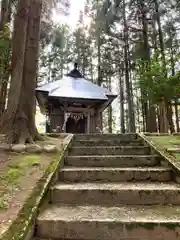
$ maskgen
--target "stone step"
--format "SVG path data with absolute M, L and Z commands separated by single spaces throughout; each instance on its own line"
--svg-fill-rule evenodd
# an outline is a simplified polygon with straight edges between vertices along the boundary
M 103 156 L 97 155 L 95 156 L 69 156 L 65 158 L 65 165 L 69 166 L 86 167 L 128 167 L 149 166 L 155 166 L 160 164 L 161 157 L 156 155 L 131 155 L 133 156 L 127 155 L 109 155 Z
M 63 205 L 61 206 L 50 206 L 40 214 L 36 222 L 37 236 L 55 240 L 122 240 L 180 240 L 180 210 L 179 206 L 127 206 L 113 207 L 91 206 L 69 206 Z
M 124 134 L 78 134 L 74 135 L 74 140 L 89 140 L 96 141 L 101 140 L 99 141 L 109 140 L 107 141 L 112 140 L 120 140 L 128 142 L 129 140 L 129 142 L 133 140 L 137 140 L 139 138 L 137 134 L 133 133 L 128 133 Z
M 134 139 L 130 141 L 125 140 L 121 139 L 106 139 L 104 140 L 96 139 L 94 140 L 75 140 L 72 142 L 72 146 L 117 146 L 126 145 L 139 146 L 143 146 L 144 144 L 142 140 L 140 139 Z
M 126 168 L 122 168 L 102 167 L 65 167 L 59 171 L 59 179 L 60 181 L 69 182 L 95 182 L 99 181 L 104 182 L 135 181 L 154 181 L 165 182 L 172 181 L 172 176 L 173 174 L 171 168 L 159 167 L 147 167 Z
M 136 183 L 127 182 L 111 183 L 101 183 L 97 182 L 95 183 L 72 183 L 57 184 L 51 188 L 51 199 L 52 203 L 80 204 L 87 204 L 117 206 L 122 204 L 133 205 L 149 205 L 162 204 L 160 205 L 168 204 L 172 204 L 176 205 L 180 204 L 180 185 L 173 183 L 161 183 L 157 182 L 151 183 L 144 183 L 140 182 Z
M 73 156 L 80 155 L 119 155 L 144 155 L 149 154 L 151 153 L 151 149 L 147 146 L 102 146 L 90 147 L 84 146 L 86 147 L 73 147 L 69 149 L 69 155 Z

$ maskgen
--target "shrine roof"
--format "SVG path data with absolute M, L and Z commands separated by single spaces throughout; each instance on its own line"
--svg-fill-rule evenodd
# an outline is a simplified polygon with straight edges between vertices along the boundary
M 75 78 L 70 75 L 66 75 L 62 79 L 49 83 L 37 88 L 36 89 L 37 92 L 47 92 L 49 97 L 58 98 L 73 98 L 84 99 L 101 100 L 105 100 L 105 101 L 109 99 L 109 97 L 113 97 L 116 98 L 117 94 L 114 94 L 107 89 L 103 87 L 101 87 L 87 80 L 83 77 L 79 77 Z

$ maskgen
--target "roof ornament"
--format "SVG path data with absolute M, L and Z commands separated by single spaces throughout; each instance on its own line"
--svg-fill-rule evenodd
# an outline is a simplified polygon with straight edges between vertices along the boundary
M 78 63 L 76 61 L 74 64 L 74 69 L 77 69 L 78 67 Z
M 79 72 L 78 68 L 78 64 L 76 61 L 74 64 L 74 68 L 71 72 L 66 75 L 73 78 L 84 78 L 82 74 Z

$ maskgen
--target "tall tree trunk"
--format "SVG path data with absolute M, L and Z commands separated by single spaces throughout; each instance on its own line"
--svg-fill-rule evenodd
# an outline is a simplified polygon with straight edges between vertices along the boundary
M 98 33 L 97 39 L 97 43 L 98 57 L 98 74 L 97 81 L 97 85 L 101 86 L 102 81 L 101 76 L 101 45 L 100 40 L 101 42 L 100 37 L 100 33 Z
M 161 25 L 159 9 L 159 0 L 154 0 L 155 9 L 156 15 L 156 19 L 158 27 L 158 31 L 160 47 L 161 57 L 162 62 L 163 66 L 164 77 L 167 78 L 167 73 L 166 62 L 164 46 L 164 41 L 162 29 Z M 161 112 L 166 113 L 159 116 L 161 116 L 160 121 L 162 121 L 162 123 L 160 123 L 161 128 L 161 132 L 168 132 L 168 120 L 169 120 L 169 123 L 172 122 L 168 117 L 167 99 L 163 99 L 161 100 L 165 102 L 163 104 L 161 101 L 159 108 L 160 106 Z M 167 109 L 162 109 L 162 107 L 166 108 Z M 163 130 L 162 127 L 165 127 Z
M 39 45 L 40 25 L 41 14 L 42 4 L 42 0 L 31 0 L 31 4 L 30 13 L 28 21 L 27 36 L 25 54 L 24 66 L 23 71 L 23 81 L 21 94 L 20 101 L 20 110 L 24 113 L 23 116 L 25 116 L 23 123 L 25 123 L 24 135 L 21 136 L 21 142 L 31 142 L 39 137 L 35 124 L 36 99 L 35 97 L 36 79 L 38 68 Z
M 108 129 L 109 131 L 107 132 L 112 133 L 112 123 L 113 119 L 112 112 L 112 106 L 111 104 L 108 108 Z M 109 76 L 108 79 L 109 90 L 111 91 L 111 76 Z
M 111 133 L 112 133 L 113 129 L 112 128 L 112 106 L 111 104 L 108 108 L 108 132 Z
M 12 141 L 13 135 L 12 137 L 13 126 L 18 108 L 20 98 L 22 83 L 23 70 L 24 62 L 24 58 L 26 43 L 27 30 L 30 0 L 19 0 L 17 7 L 17 10 L 16 15 L 14 21 L 14 28 L 12 40 L 12 63 L 11 72 L 12 70 L 11 79 L 8 100 L 7 111 L 3 115 L 1 119 L 0 126 L 0 130 L 3 132 L 7 133 L 10 139 L 10 141 Z
M 159 122 L 160 120 L 159 125 L 160 129 L 160 133 L 167 133 L 168 131 L 168 122 L 166 121 L 162 121 L 162 119 L 165 119 L 167 115 L 166 110 L 167 109 L 165 105 L 165 101 L 163 99 L 159 104 Z
M 175 100 L 175 111 L 176 125 L 176 131 L 179 132 L 180 132 L 179 120 L 178 107 L 178 102 L 176 98 Z
M 124 106 L 124 89 L 123 78 L 119 69 L 119 80 L 120 96 L 120 125 L 121 133 L 125 133 L 125 121 Z
M 128 28 L 126 16 L 126 9 L 125 0 L 123 0 L 123 15 L 124 33 L 124 51 L 125 69 L 125 77 L 126 89 L 128 105 L 128 131 L 130 132 L 134 132 L 136 131 L 135 126 L 135 121 L 133 105 L 133 97 L 131 94 L 130 84 L 129 73 L 129 68 L 128 51 L 129 44 L 128 39 Z
M 170 131 L 171 133 L 175 132 L 174 124 L 173 119 L 173 115 L 172 106 L 171 102 L 167 102 L 166 105 L 167 103 L 166 107 L 167 111 L 168 120 Z
M 5 128 L 3 128 L 5 133 L 8 133 L 9 141 L 14 142 L 18 142 L 22 143 L 31 142 L 35 139 L 39 137 L 37 130 L 35 126 L 35 91 L 36 83 L 37 65 L 39 45 L 40 20 L 41 12 L 41 7 L 42 5 L 41 0 L 20 0 L 19 2 L 17 14 L 15 20 L 15 24 L 14 33 L 12 65 L 13 67 L 12 75 L 7 111 L 3 118 L 3 123 L 7 123 Z M 18 60 L 17 55 L 19 58 Z
M 99 29 L 96 31 L 98 31 L 97 34 L 97 43 L 98 59 L 98 72 L 97 81 L 97 85 L 101 86 L 102 81 L 101 70 L 101 41 Z M 103 116 L 102 118 L 102 113 L 100 113 L 99 120 L 99 126 L 102 130 L 103 126 L 102 120 Z
M 142 0 L 141 2 L 140 0 L 140 9 L 142 14 L 142 18 L 143 34 L 142 33 L 143 38 L 144 52 L 143 56 L 144 72 L 149 72 L 151 68 L 151 64 L 150 51 L 148 37 L 148 31 L 147 12 L 147 8 Z M 156 113 L 153 105 L 152 100 L 149 100 L 149 105 L 146 99 L 144 102 L 145 115 L 146 129 L 147 132 L 155 132 L 157 131 L 156 126 Z M 148 95 L 147 91 L 146 93 L 142 93 L 146 96 Z
M 175 76 L 175 64 L 174 57 L 173 44 L 172 37 L 171 35 L 171 40 L 170 45 L 171 43 L 170 50 L 170 56 L 171 68 L 172 76 Z M 176 96 L 175 98 L 175 109 L 176 125 L 176 129 L 178 133 L 180 129 L 179 124 L 178 110 Z M 170 114 L 171 114 L 170 118 L 172 121 L 171 126 L 172 124 L 171 132 L 175 132 L 175 129 L 173 119 L 173 114 L 172 105 L 171 103 L 170 110 Z
M 156 115 L 156 110 L 152 103 L 150 100 L 150 104 L 151 104 L 153 105 L 150 105 L 149 110 L 148 127 L 147 130 L 149 132 L 157 132 L 157 128 Z

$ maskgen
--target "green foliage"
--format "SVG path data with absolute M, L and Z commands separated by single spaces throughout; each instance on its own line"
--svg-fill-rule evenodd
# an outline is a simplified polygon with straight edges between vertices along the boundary
M 52 44 L 53 48 L 57 48 L 62 49 L 65 47 L 65 41 L 66 41 L 65 37 L 68 33 L 68 26 L 66 25 L 56 25 L 58 26 L 54 26 L 53 34 L 54 38 L 52 42 Z
M 0 197 L 0 212 L 2 210 L 6 210 L 8 207 L 8 202 L 5 197 Z
M 57 76 L 62 75 L 65 68 L 65 66 L 63 66 L 69 62 L 70 51 L 69 38 L 69 27 L 66 25 L 54 25 L 52 31 L 52 33 L 51 42 L 46 45 L 42 50 L 40 57 L 40 66 L 39 83 L 42 79 L 44 81 L 50 82 L 54 80 Z
M 0 59 L 2 59 L 9 49 L 11 45 L 10 32 L 10 30 L 8 25 L 4 25 L 6 26 L 4 27 L 3 31 L 0 32 Z
M 11 59 L 11 46 L 10 29 L 8 24 L 4 27 L 3 31 L 0 32 L 0 84 L 4 84 L 3 83 L 8 81 L 10 73 Z
M 151 100 L 155 103 L 159 102 L 163 99 L 171 100 L 180 94 L 180 73 L 178 73 L 174 76 L 168 76 L 167 78 L 165 71 L 164 72 L 164 67 L 159 59 L 155 58 L 153 58 L 149 67 L 149 68 L 144 69 L 145 62 L 140 60 L 137 68 L 137 72 L 138 82 L 137 84 L 144 94 L 145 98 L 147 98 L 143 100 Z

